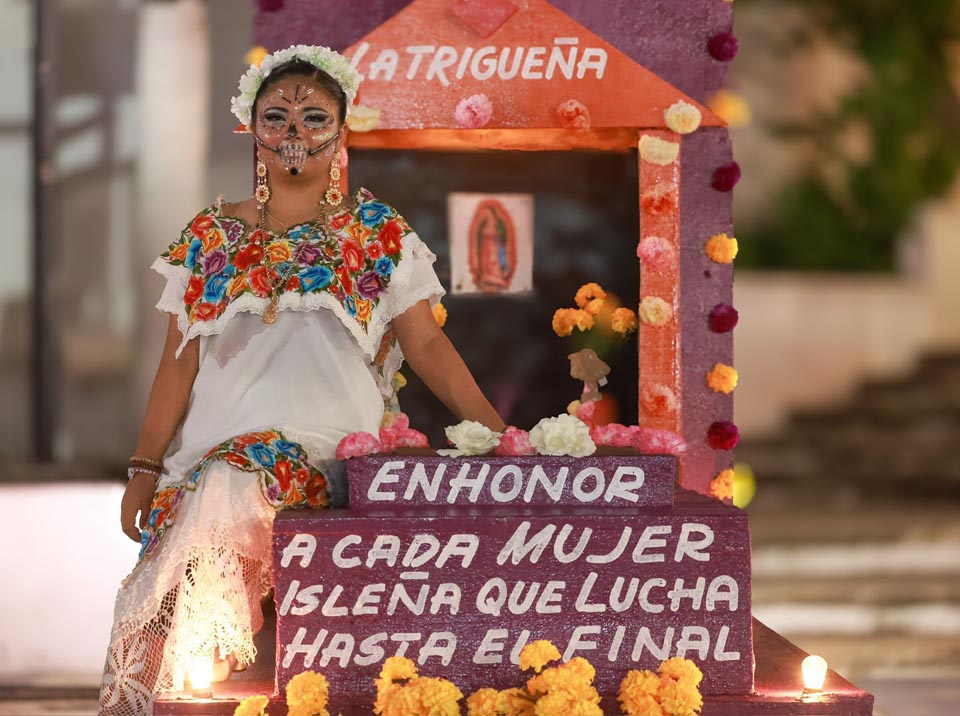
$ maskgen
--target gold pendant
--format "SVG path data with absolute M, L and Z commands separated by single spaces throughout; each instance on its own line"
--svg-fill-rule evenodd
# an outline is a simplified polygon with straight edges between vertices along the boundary
M 263 321 L 268 324 L 272 324 L 276 321 L 278 314 L 278 296 L 272 295 L 270 303 L 263 313 Z

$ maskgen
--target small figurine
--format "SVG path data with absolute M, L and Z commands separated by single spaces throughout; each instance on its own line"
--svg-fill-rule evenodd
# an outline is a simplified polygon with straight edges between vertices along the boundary
M 600 400 L 601 396 L 598 388 L 607 384 L 606 376 L 610 373 L 610 367 L 598 357 L 594 350 L 587 348 L 568 355 L 571 365 L 570 377 L 584 381 L 584 386 L 581 401 L 593 401 Z

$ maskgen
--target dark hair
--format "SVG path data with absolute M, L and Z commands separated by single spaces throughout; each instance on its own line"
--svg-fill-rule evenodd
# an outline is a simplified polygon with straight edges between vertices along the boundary
M 290 76 L 300 76 L 308 78 L 317 82 L 329 96 L 336 100 L 338 104 L 338 116 L 341 124 L 345 121 L 346 111 L 346 96 L 340 84 L 328 73 L 303 60 L 295 59 L 275 68 L 265 79 L 255 95 L 253 107 L 253 116 L 255 121 L 257 103 L 266 89 L 280 79 Z

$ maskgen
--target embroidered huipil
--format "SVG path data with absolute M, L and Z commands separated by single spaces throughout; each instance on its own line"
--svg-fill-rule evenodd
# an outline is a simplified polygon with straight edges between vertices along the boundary
M 357 206 L 334 213 L 323 227 L 308 222 L 279 234 L 262 231 L 222 212 L 222 200 L 199 213 L 151 267 L 168 279 L 157 307 L 176 316 L 182 337 L 177 356 L 190 339 L 200 336 L 199 368 L 183 421 L 164 457 L 164 472 L 156 488 L 139 562 L 118 593 L 101 694 L 101 713 L 107 716 L 131 716 L 149 713 L 154 693 L 183 687 L 184 665 L 217 649 L 250 663 L 255 655 L 252 635 L 262 622 L 259 601 L 270 587 L 270 528 L 276 508 L 324 507 L 338 500 L 330 492 L 335 446 L 344 436 L 359 429 L 377 435 L 393 375 L 402 360 L 389 322 L 423 298 L 435 305 L 444 292 L 432 268 L 435 257 L 395 209 L 360 188 L 354 194 Z M 278 296 L 276 322 L 263 321 L 274 294 Z
M 435 303 L 444 292 L 431 266 L 435 257 L 396 211 L 361 188 L 354 192 L 358 207 L 333 214 L 325 231 L 309 223 L 294 227 L 280 236 L 249 227 L 239 219 L 223 215 L 219 203 L 199 213 L 152 266 L 169 280 L 157 308 L 176 314 L 183 338 L 177 354 L 194 336 L 202 336 L 199 370 L 187 416 L 164 461 L 171 473 L 187 469 L 202 453 L 231 436 L 250 431 L 283 426 L 314 444 L 329 458 L 337 442 L 347 433 L 361 429 L 377 435 L 385 396 L 391 395 L 390 379 L 402 359 L 389 333 L 389 321 L 423 298 Z M 279 284 L 279 314 L 274 324 L 265 323 L 262 316 L 270 303 L 271 287 Z

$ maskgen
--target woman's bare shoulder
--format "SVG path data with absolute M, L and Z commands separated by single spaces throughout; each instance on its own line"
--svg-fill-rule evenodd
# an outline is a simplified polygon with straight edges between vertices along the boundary
M 254 197 L 250 197 L 241 201 L 233 203 L 225 202 L 221 205 L 221 215 L 229 216 L 242 219 L 248 224 L 252 224 L 256 223 L 259 217 L 257 203 Z

